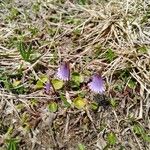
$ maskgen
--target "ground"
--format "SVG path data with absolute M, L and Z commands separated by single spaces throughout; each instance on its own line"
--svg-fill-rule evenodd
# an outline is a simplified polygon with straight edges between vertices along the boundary
M 150 43 L 150 2 L 142 0 L 100 0 L 13 0 L 1 0 L 0 3 L 0 146 L 0 150 L 77 150 L 148 150 L 150 146 Z M 96 94 L 88 88 L 91 76 L 96 73 L 100 73 L 103 79 L 104 83 L 105 92 L 101 94 Z M 56 73 L 58 68 L 62 62 L 70 63 L 71 79 L 66 82 L 56 79 Z M 47 81 L 54 83 L 54 88 L 47 93 L 44 88 Z

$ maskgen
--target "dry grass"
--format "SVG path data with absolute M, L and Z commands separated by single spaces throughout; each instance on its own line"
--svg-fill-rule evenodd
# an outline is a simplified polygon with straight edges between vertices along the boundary
M 81 143 L 85 146 L 87 150 L 104 149 L 148 150 L 150 146 L 150 44 L 150 5 L 149 1 L 138 0 L 124 0 L 120 1 L 116 0 L 101 1 L 101 2 L 87 0 L 85 5 L 80 4 L 76 1 L 67 0 L 49 1 L 39 0 L 41 1 L 21 0 L 8 0 L 4 1 L 0 1 L 0 81 L 1 85 L 0 94 L 0 141 L 1 149 L 7 149 L 7 139 L 19 139 L 19 150 L 46 150 L 57 149 L 71 150 L 78 149 L 78 144 Z M 102 103 L 98 111 L 94 111 L 89 108 L 82 110 L 78 110 L 74 108 L 65 108 L 61 102 L 59 102 L 59 110 L 55 113 L 50 113 L 47 109 L 47 103 L 58 98 L 47 95 L 42 90 L 35 90 L 35 85 L 41 74 L 47 74 L 52 77 L 59 63 L 64 60 L 69 60 L 71 63 L 72 70 L 76 70 L 84 75 L 87 80 L 91 74 L 97 71 L 101 71 L 106 85 L 105 100 L 98 98 L 100 102 L 110 101 L 112 104 L 107 107 Z M 24 61 L 16 47 L 16 42 L 22 38 L 24 43 L 32 46 L 34 53 L 33 57 L 37 56 L 39 58 L 31 63 Z M 70 99 L 80 91 L 85 91 L 86 87 L 83 86 L 79 91 L 67 91 Z M 115 144 L 110 144 L 108 138 L 111 133 L 115 134 L 116 140 Z M 85 97 L 90 101 L 94 101 L 92 93 L 86 92 Z M 10 88 L 10 84 L 18 80 L 22 82 L 16 87 Z M 36 105 L 33 104 L 35 99 Z M 23 86 L 23 90 L 19 91 Z M 115 106 L 113 107 L 113 101 Z

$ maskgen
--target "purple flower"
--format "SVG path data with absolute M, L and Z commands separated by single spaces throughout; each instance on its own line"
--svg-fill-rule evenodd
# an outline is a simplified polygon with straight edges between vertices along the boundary
M 70 77 L 70 72 L 69 63 L 65 62 L 63 62 L 58 69 L 56 76 L 60 79 L 66 81 L 68 81 Z
M 45 92 L 48 94 L 50 91 L 52 87 L 50 83 L 48 82 L 46 83 L 44 89 L 45 87 Z
M 96 93 L 101 93 L 102 94 L 105 90 L 104 89 L 104 85 L 102 77 L 97 74 L 96 74 L 92 76 L 92 80 L 88 85 L 88 86 L 90 89 L 92 91 Z

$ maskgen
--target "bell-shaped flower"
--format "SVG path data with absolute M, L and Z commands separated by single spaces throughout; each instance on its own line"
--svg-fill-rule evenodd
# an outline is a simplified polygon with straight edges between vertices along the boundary
M 96 74 L 92 76 L 92 80 L 89 84 L 88 82 L 88 86 L 92 92 L 93 91 L 95 93 L 97 93 L 101 94 L 105 91 L 104 86 L 104 82 L 102 78 L 102 77 L 97 74 Z
M 69 63 L 67 62 L 63 62 L 58 69 L 56 74 L 57 78 L 58 78 L 64 81 L 68 81 L 70 78 L 70 70 Z

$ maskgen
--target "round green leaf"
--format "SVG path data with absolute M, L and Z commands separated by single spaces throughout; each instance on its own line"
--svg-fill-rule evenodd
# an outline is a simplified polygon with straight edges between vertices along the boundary
M 40 78 L 37 82 L 35 86 L 35 89 L 42 89 L 44 86 L 44 84 L 47 80 L 48 82 L 48 77 L 46 75 L 42 75 L 38 78 Z
M 19 80 L 15 80 L 12 85 L 14 86 L 12 87 L 16 87 L 20 85 L 21 81 Z
M 136 85 L 136 82 L 134 80 L 130 79 L 128 83 L 128 85 L 131 89 L 135 89 Z
M 80 109 L 84 108 L 86 104 L 86 100 L 80 97 L 78 97 L 74 99 L 73 102 L 75 107 L 79 109 Z
M 77 72 L 73 72 L 75 73 L 72 73 L 72 80 L 76 83 L 82 83 L 84 81 L 84 77 L 78 73 Z
M 53 85 L 56 90 L 61 89 L 62 88 L 64 84 L 63 81 L 57 79 L 53 79 L 52 82 Z
M 41 82 L 46 83 L 44 82 L 48 81 L 48 79 L 47 75 L 42 74 L 39 78 L 40 78 Z
M 56 112 L 58 108 L 58 106 L 56 102 L 51 102 L 48 106 L 49 111 L 52 112 Z
M 42 89 L 44 85 L 43 86 L 43 82 L 42 82 L 39 80 L 38 80 L 35 86 L 35 89 Z

